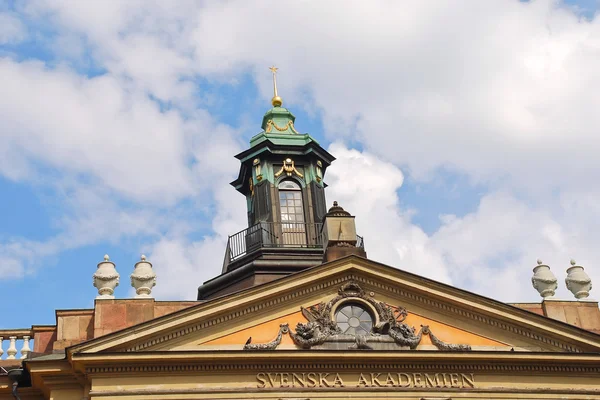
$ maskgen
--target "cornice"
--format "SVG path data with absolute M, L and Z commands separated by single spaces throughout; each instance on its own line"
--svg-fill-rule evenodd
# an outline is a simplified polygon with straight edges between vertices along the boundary
M 528 329 L 504 322 L 498 320 L 498 317 L 494 318 L 459 307 L 420 295 L 411 291 L 400 289 L 399 288 L 381 283 L 373 279 L 369 279 L 358 275 L 355 279 L 360 282 L 410 299 L 416 302 L 434 307 L 444 312 L 455 313 L 464 317 L 486 324 L 495 328 L 499 328 L 521 336 L 541 342 L 561 349 L 568 352 L 583 352 L 583 348 L 540 335 L 535 333 Z
M 356 256 L 351 256 L 320 265 L 279 280 L 212 300 L 184 310 L 73 347 L 68 352 L 117 350 L 130 352 L 147 351 L 170 340 L 175 340 L 200 330 L 238 319 L 246 315 L 278 306 L 298 298 L 306 297 L 316 292 L 330 290 L 333 295 L 339 285 L 353 279 L 379 292 L 385 292 L 409 299 L 445 314 L 453 313 L 464 318 L 518 335 L 528 342 L 542 343 L 565 352 L 600 351 L 600 336 L 505 304 L 381 264 Z
M 323 282 L 319 282 L 311 286 L 269 300 L 265 302 L 248 306 L 225 315 L 218 316 L 183 328 L 172 332 L 126 348 L 125 351 L 129 352 L 140 351 L 167 341 L 172 340 L 199 330 L 232 320 L 257 311 L 287 302 L 296 298 L 308 295 L 317 291 L 338 285 L 351 279 L 351 275 L 340 277 Z
M 265 302 L 248 306 L 230 313 L 202 321 L 134 345 L 126 348 L 125 351 L 131 352 L 144 350 L 160 344 L 209 327 L 226 322 L 263 309 L 276 306 L 282 303 L 325 289 L 337 286 L 348 281 L 355 280 L 366 285 L 404 297 L 408 298 L 414 301 L 437 309 L 445 313 L 454 313 L 466 318 L 485 324 L 497 329 L 501 329 L 528 339 L 543 343 L 568 352 L 585 352 L 583 348 L 570 343 L 536 333 L 529 329 L 512 323 L 500 321 L 498 315 L 490 316 L 421 295 L 412 291 L 385 284 L 378 280 L 363 276 L 362 274 L 351 273 L 344 276 L 338 277 L 325 281 L 317 282 L 313 285 L 269 300 Z
M 481 373 L 489 372 L 493 373 L 600 374 L 600 360 L 589 360 L 584 357 L 580 358 L 581 363 L 577 363 L 557 357 L 545 357 L 502 359 L 497 359 L 493 362 L 495 354 L 486 354 L 486 358 L 471 357 L 467 360 L 458 360 L 439 356 L 439 352 L 432 352 L 436 357 L 423 358 L 421 352 L 412 352 L 413 358 L 401 361 L 391 359 L 396 356 L 391 352 L 386 352 L 384 357 L 368 358 L 351 353 L 345 362 L 340 362 L 338 353 L 333 354 L 334 358 L 326 359 L 315 357 L 314 353 L 309 353 L 310 357 L 300 357 L 296 363 L 293 359 L 297 355 L 287 352 L 286 362 L 281 362 L 282 356 L 263 359 L 255 353 L 254 360 L 245 358 L 242 353 L 229 354 L 227 359 L 222 357 L 197 359 L 193 362 L 180 353 L 175 359 L 170 358 L 171 354 L 162 353 L 160 358 L 146 359 L 144 364 L 139 363 L 140 359 L 134 364 L 132 359 L 113 360 L 109 357 L 104 358 L 102 364 L 94 365 L 91 359 L 85 369 L 86 374 L 139 373 L 167 372 L 178 373 L 210 371 L 293 371 L 303 370 L 324 371 L 328 370 L 343 371 L 357 371 L 361 370 L 378 371 L 445 371 L 449 370 L 462 372 Z M 193 357 L 198 354 L 187 354 Z
M 127 395 L 144 397 L 154 395 L 160 395 L 171 396 L 178 395 L 182 396 L 199 395 L 210 393 L 210 395 L 237 395 L 245 399 L 249 393 L 263 393 L 276 392 L 278 390 L 250 388 L 220 388 L 207 390 L 203 388 L 180 389 L 138 389 L 113 391 L 91 390 L 89 394 L 95 398 Z M 581 398 L 570 396 L 597 395 L 600 390 L 576 389 L 572 388 L 566 389 L 537 389 L 521 388 L 517 389 L 507 388 L 482 388 L 478 389 L 469 389 L 467 393 L 474 394 L 492 395 L 500 393 L 511 395 L 511 399 L 518 395 L 528 395 L 527 398 L 540 399 L 539 395 L 552 396 L 543 398 L 544 400 L 553 399 L 577 399 Z M 320 387 L 317 392 L 322 393 L 326 392 L 339 394 L 353 392 L 357 394 L 364 393 L 389 393 L 390 389 L 385 387 L 371 387 L 365 388 L 361 387 L 327 388 Z M 449 400 L 451 397 L 423 397 L 417 394 L 428 393 L 422 388 L 403 388 L 401 392 L 410 393 L 423 400 L 431 399 L 440 400 Z M 305 393 L 312 393 L 316 391 L 303 388 L 295 388 L 291 387 L 285 389 L 285 393 L 293 393 L 303 396 L 298 399 L 307 400 Z M 436 392 L 459 395 L 465 393 L 465 389 L 451 388 L 437 388 Z M 486 399 L 478 396 L 477 398 Z

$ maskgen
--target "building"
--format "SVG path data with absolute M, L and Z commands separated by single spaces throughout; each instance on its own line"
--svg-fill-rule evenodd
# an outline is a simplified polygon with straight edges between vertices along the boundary
M 353 216 L 337 204 L 326 208 L 324 175 L 334 158 L 309 135 L 296 132 L 294 115 L 283 107 L 276 86 L 273 107 L 264 115 L 261 132 L 250 140 L 250 148 L 236 156 L 241 162 L 239 177 L 231 184 L 248 200 L 248 228 L 229 237 L 222 274 L 198 287 L 197 301 L 160 302 L 150 296 L 157 277 L 145 256 L 137 263 L 131 281 L 138 295 L 132 299 L 114 299 L 112 295 L 119 276 L 107 255 L 93 276 L 99 295 L 92 310 L 56 310 L 56 325 L 0 331 L 5 355 L 0 362 L 0 399 L 242 399 L 535 399 L 600 399 L 600 313 L 598 302 L 587 299 L 592 284 L 582 268 L 573 262 L 566 283 L 577 298 L 571 302 L 553 299 L 558 280 L 541 261 L 534 269 L 533 284 L 543 298 L 540 303 L 506 304 L 440 283 L 367 259 L 363 239 L 356 233 Z

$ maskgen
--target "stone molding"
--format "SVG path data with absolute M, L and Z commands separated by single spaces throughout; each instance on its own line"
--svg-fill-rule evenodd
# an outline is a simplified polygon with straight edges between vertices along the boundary
M 600 374 L 600 366 L 564 365 L 554 365 L 547 363 L 533 364 L 508 364 L 481 362 L 474 361 L 467 363 L 445 363 L 432 361 L 431 363 L 398 363 L 394 362 L 360 363 L 349 362 L 345 363 L 325 363 L 321 362 L 309 363 L 305 362 L 293 363 L 275 363 L 271 362 L 257 363 L 229 363 L 217 364 L 213 363 L 199 364 L 185 364 L 181 363 L 149 365 L 97 366 L 92 366 L 85 369 L 86 374 L 138 373 L 171 372 L 233 371 L 279 371 L 302 370 L 347 370 L 396 371 L 408 370 L 415 371 L 433 371 L 438 372 L 448 370 L 457 371 L 480 372 L 521 373 L 526 372 L 537 373 L 560 374 L 568 373 L 579 374 L 583 373 L 590 374 Z
M 371 287 L 377 288 L 409 299 L 422 304 L 431 306 L 446 313 L 455 313 L 465 318 L 516 334 L 530 340 L 534 340 L 563 350 L 567 352 L 585 352 L 582 348 L 574 345 L 537 334 L 528 329 L 507 322 L 503 322 L 488 316 L 432 299 L 419 294 L 369 279 L 355 273 L 351 273 L 342 277 L 338 277 L 306 287 L 280 297 L 271 299 L 263 303 L 248 306 L 230 313 L 209 319 L 142 342 L 126 348 L 124 351 L 131 352 L 145 350 L 170 340 L 179 338 L 194 332 L 232 320 L 236 319 L 247 314 L 288 302 L 296 298 L 305 296 L 320 290 L 327 289 L 354 280 Z
M 129 347 L 124 351 L 132 352 L 146 349 L 153 346 L 188 334 L 196 331 L 228 321 L 233 320 L 249 313 L 253 312 L 279 304 L 287 302 L 298 297 L 302 297 L 308 294 L 340 284 L 349 280 L 350 275 L 334 279 L 311 286 L 262 303 L 246 307 L 241 310 L 236 311 L 232 313 L 213 318 L 206 321 L 189 326 L 159 337 Z
M 430 305 L 446 312 L 452 312 L 473 320 L 487 324 L 496 328 L 500 328 L 527 338 L 536 340 L 549 345 L 571 352 L 584 352 L 581 348 L 536 334 L 530 331 L 508 323 L 502 322 L 484 315 L 456 307 L 404 290 L 377 282 L 371 279 L 367 279 L 362 277 L 357 277 L 356 280 L 369 285 L 377 287 L 408 298 L 420 303 Z

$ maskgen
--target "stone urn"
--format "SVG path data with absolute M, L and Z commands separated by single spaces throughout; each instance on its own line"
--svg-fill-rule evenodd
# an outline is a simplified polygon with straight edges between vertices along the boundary
M 557 288 L 557 279 L 551 271 L 548 265 L 543 264 L 541 260 L 537 260 L 537 266 L 533 268 L 534 274 L 532 278 L 532 284 L 534 288 L 538 291 L 542 298 L 546 298 L 553 297 Z
M 134 271 L 131 275 L 131 285 L 136 289 L 136 298 L 152 298 L 151 293 L 152 289 L 156 284 L 156 275 L 152 268 L 152 264 L 146 260 L 146 256 L 142 255 L 140 261 L 135 264 Z
M 583 267 L 576 265 L 575 260 L 571 260 L 571 267 L 567 269 L 567 276 L 565 280 L 568 290 L 572 292 L 577 299 L 584 299 L 589 296 L 589 292 L 592 288 L 591 280 L 587 273 L 585 272 Z
M 114 290 L 119 284 L 119 278 L 120 276 L 116 270 L 114 263 L 109 260 L 109 256 L 105 254 L 103 262 L 98 263 L 97 270 L 93 275 L 93 284 L 98 290 L 98 294 L 97 299 L 113 299 Z

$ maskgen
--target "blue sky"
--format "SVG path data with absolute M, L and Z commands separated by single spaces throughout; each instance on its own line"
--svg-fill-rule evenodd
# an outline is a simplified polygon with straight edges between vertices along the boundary
M 600 280 L 597 245 L 600 210 L 596 203 L 600 165 L 597 159 L 600 95 L 600 25 L 598 1 L 472 1 L 469 7 L 426 2 L 400 4 L 356 2 L 340 12 L 339 5 L 227 2 L 179 2 L 177 9 L 161 2 L 131 1 L 82 2 L 41 0 L 29 2 L 10 1 L 0 4 L 0 254 L 1 315 L 11 315 L 2 328 L 54 323 L 54 309 L 91 308 L 96 294 L 91 277 L 104 254 L 108 253 L 122 276 L 116 297 L 132 297 L 129 276 L 141 254 L 146 254 L 158 273 L 156 299 L 195 299 L 195 287 L 220 272 L 226 238 L 245 226 L 245 202 L 228 184 L 238 172 L 234 157 L 258 131 L 272 91 L 268 65 L 278 64 L 280 93 L 297 118 L 295 127 L 312 135 L 338 158 L 326 176 L 329 203 L 336 199 L 357 217 L 358 229 L 366 238 L 368 257 L 504 301 L 534 301 L 538 298 L 529 281 L 536 257 L 548 262 L 561 282 L 571 256 L 581 262 L 592 277 Z M 558 295 L 571 298 L 562 285 Z

